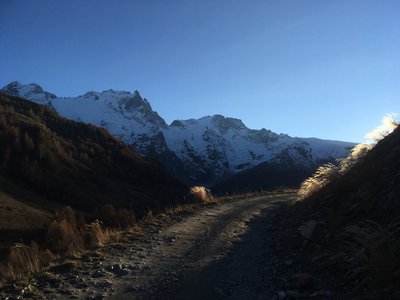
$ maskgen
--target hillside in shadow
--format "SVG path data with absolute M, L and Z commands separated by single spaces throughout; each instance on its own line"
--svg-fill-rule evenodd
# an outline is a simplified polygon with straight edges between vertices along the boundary
M 0 93 L 0 171 L 2 202 L 7 196 L 9 201 L 21 201 L 43 210 L 68 205 L 90 213 L 108 202 L 117 207 L 132 209 L 137 215 L 144 215 L 149 209 L 155 210 L 178 203 L 186 192 L 186 186 L 170 176 L 157 161 L 146 160 L 138 155 L 133 148 L 112 136 L 106 130 L 90 125 L 65 119 L 48 108 L 20 98 Z M 3 213 L 13 213 L 12 208 Z
M 344 174 L 335 178 L 322 189 L 309 196 L 305 201 L 315 209 L 318 209 L 326 220 L 328 225 L 333 229 L 342 227 L 360 221 L 367 219 L 385 226 L 399 222 L 400 204 L 400 128 L 398 128 L 382 140 L 363 157 L 358 160 L 357 163 Z
M 399 299 L 400 293 L 398 283 L 400 279 L 400 168 L 400 129 L 399 127 L 376 144 L 372 149 L 356 158 L 349 167 L 341 171 L 329 170 L 329 180 L 323 187 L 315 190 L 307 197 L 288 208 L 282 215 L 279 226 L 286 226 L 280 242 L 289 253 L 280 252 L 280 255 L 286 255 L 293 260 L 302 274 L 312 274 L 314 285 L 327 287 L 342 299 Z M 295 246 L 283 236 L 296 232 L 304 238 L 303 244 Z M 281 265 L 280 272 L 287 272 L 287 266 Z M 321 179 L 321 176 L 314 176 L 314 179 Z
M 298 188 L 302 181 L 313 174 L 314 168 L 310 168 L 305 166 L 293 164 L 275 164 L 264 162 L 252 168 L 240 172 L 231 176 L 212 187 L 212 192 L 218 195 L 231 194 L 237 194 L 249 192 L 260 191 L 275 190 L 281 188 Z

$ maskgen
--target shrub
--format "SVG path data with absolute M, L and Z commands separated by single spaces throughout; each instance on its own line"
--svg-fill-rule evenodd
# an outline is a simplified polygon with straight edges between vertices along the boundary
M 118 212 L 114 207 L 114 206 L 110 204 L 106 204 L 101 208 L 100 215 L 101 220 L 108 226 L 115 227 L 123 228 L 127 228 L 131 227 L 135 224 L 136 220 L 135 216 L 133 212 L 123 208 L 118 210 Z
M 65 220 L 72 225 L 72 227 L 76 229 L 82 227 L 85 223 L 83 215 L 81 214 L 76 213 L 70 206 L 67 206 L 55 212 L 55 218 L 59 223 L 60 221 Z
M 46 236 L 46 243 L 49 249 L 54 253 L 62 255 L 75 255 L 79 253 L 83 248 L 83 240 L 79 231 L 70 222 L 64 219 L 60 221 L 55 220 L 51 223 L 48 229 Z
M 204 188 L 206 187 L 200 186 L 194 186 L 190 189 L 189 194 L 193 201 L 198 202 L 202 202 L 206 203 L 211 201 L 214 199 L 209 189 Z
M 134 225 L 135 225 L 136 220 L 135 216 L 133 212 L 126 209 L 120 209 L 118 212 L 118 222 L 120 227 L 123 228 L 128 228 L 133 226 Z
M 116 209 L 114 207 L 112 204 L 107 204 L 103 206 L 100 211 L 100 217 L 101 219 L 106 225 L 111 226 L 115 226 L 117 223 L 118 218 Z
M 100 221 L 96 219 L 95 221 L 90 224 L 84 226 L 82 233 L 86 248 L 91 248 L 101 246 L 108 240 L 108 237 L 107 237 Z

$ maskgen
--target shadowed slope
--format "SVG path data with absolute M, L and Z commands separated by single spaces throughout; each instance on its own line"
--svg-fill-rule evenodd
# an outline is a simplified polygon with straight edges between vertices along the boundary
M 156 209 L 176 203 L 181 200 L 185 190 L 185 186 L 170 176 L 158 162 L 145 160 L 135 153 L 134 149 L 112 136 L 104 129 L 63 118 L 48 108 L 20 98 L 0 93 L 0 174 L 7 179 L 1 189 L 6 190 L 8 194 L 17 194 L 18 188 L 12 187 L 6 182 L 11 182 L 23 189 L 30 190 L 56 204 L 67 205 L 90 211 L 95 209 L 103 204 L 108 203 L 133 209 L 139 215 L 143 214 L 149 209 Z
M 371 150 L 354 166 L 346 173 L 329 183 L 326 187 L 312 195 L 306 201 L 315 205 L 321 209 L 328 219 L 330 225 L 336 227 L 364 219 L 369 219 L 384 224 L 388 224 L 400 215 L 400 130 L 398 127 L 395 131 L 382 140 Z
M 400 293 L 398 283 L 400 279 L 400 165 L 400 129 L 399 127 L 379 142 L 367 153 L 359 158 L 353 166 L 343 174 L 336 175 L 322 188 L 287 211 L 286 219 L 295 220 L 299 230 L 311 229 L 310 234 L 297 253 L 291 254 L 298 257 L 302 272 L 309 272 L 315 275 L 315 281 L 322 283 L 343 299 L 399 299 Z M 297 251 L 294 247 L 290 246 L 292 251 Z M 311 222 L 315 228 L 310 228 Z
M 220 194 L 230 194 L 256 191 L 273 190 L 284 187 L 287 188 L 297 188 L 304 179 L 311 175 L 314 170 L 314 168 L 291 164 L 275 164 L 264 162 L 250 169 L 240 172 L 217 184 L 212 189 L 213 193 Z

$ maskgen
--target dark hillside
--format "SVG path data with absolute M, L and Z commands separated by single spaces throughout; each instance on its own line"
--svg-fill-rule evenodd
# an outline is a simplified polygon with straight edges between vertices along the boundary
M 216 194 L 230 194 L 250 192 L 254 191 L 275 190 L 279 188 L 297 188 L 304 179 L 312 175 L 314 169 L 299 165 L 289 164 L 273 164 L 266 162 L 264 162 L 250 169 L 235 174 L 212 187 L 212 192 Z
M 35 193 L 55 204 L 64 205 L 69 205 L 82 210 L 91 211 L 106 203 L 111 203 L 117 206 L 131 208 L 139 215 L 143 214 L 149 209 L 156 209 L 176 203 L 181 200 L 185 190 L 185 186 L 170 176 L 158 162 L 145 160 L 135 153 L 134 149 L 111 136 L 106 130 L 90 125 L 65 119 L 45 107 L 20 98 L 0 93 L 0 174 L 10 182 Z M 11 195 L 18 193 L 17 189 L 4 185 L 0 188 Z
M 332 228 L 336 228 L 350 224 L 364 219 L 368 219 L 383 225 L 387 225 L 399 218 L 400 214 L 400 128 L 397 128 L 395 131 L 382 140 L 361 160 L 345 174 L 337 178 L 330 183 L 323 189 L 312 195 L 305 200 L 320 210 Z
M 284 255 L 293 259 L 298 273 L 307 278 L 307 286 L 302 286 L 304 294 L 314 293 L 316 289 L 323 289 L 332 296 L 326 299 L 400 299 L 400 179 L 400 130 L 398 126 L 393 132 L 380 141 L 364 156 L 360 156 L 352 167 L 343 173 L 335 174 L 326 186 L 288 208 L 282 214 L 278 226 L 284 227 L 279 241 L 286 251 L 279 251 L 280 257 Z M 279 272 L 287 272 L 287 266 L 283 265 L 279 267 Z M 295 238 L 284 238 L 299 236 L 299 232 L 303 238 L 300 243 Z

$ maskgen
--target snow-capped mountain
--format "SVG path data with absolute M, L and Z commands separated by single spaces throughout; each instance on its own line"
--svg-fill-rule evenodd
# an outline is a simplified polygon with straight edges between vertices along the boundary
M 133 144 L 141 154 L 159 159 L 177 177 L 191 183 L 212 184 L 221 179 L 230 175 L 257 165 L 265 161 L 277 164 L 295 164 L 313 168 L 324 162 L 347 155 L 348 150 L 355 144 L 345 142 L 324 140 L 312 138 L 296 138 L 283 134 L 277 134 L 266 129 L 256 130 L 247 128 L 240 119 L 228 118 L 220 115 L 208 116 L 199 119 L 175 120 L 169 125 L 152 109 L 148 101 L 140 96 L 138 91 L 132 92 L 109 90 L 101 92 L 89 92 L 79 97 L 59 97 L 45 91 L 37 84 L 22 84 L 18 82 L 12 82 L 3 88 L 4 91 L 50 107 L 64 117 L 104 127 L 127 143 Z

